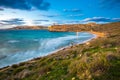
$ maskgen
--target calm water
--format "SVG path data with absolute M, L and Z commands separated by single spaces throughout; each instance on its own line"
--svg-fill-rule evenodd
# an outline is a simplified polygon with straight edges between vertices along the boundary
M 0 68 L 3 67 L 14 64 L 25 61 L 38 57 L 43 56 L 50 54 L 50 52 L 54 51 L 63 47 L 68 46 L 72 43 L 76 44 L 77 43 L 81 43 L 85 41 L 94 38 L 92 37 L 96 37 L 92 34 L 86 33 L 79 33 L 78 37 L 77 35 L 76 37 L 76 33 L 72 32 L 50 32 L 46 30 L 5 30 L 7 31 L 3 30 L 3 32 L 1 29 L 0 34 Z

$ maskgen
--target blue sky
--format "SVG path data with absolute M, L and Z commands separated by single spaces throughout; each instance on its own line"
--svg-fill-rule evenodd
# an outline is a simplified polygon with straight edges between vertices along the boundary
M 120 21 L 120 0 L 0 0 L 0 29 L 5 28 L 7 28 L 22 25 L 41 25 L 48 26 L 54 24 L 52 23 L 61 24 L 75 24 L 93 22 L 100 23 L 115 22 Z

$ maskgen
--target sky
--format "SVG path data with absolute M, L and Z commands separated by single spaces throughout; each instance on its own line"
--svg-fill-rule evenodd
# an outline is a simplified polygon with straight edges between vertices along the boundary
M 28 26 L 37 25 L 49 26 L 55 24 L 82 24 L 91 22 L 95 22 L 101 24 L 101 23 L 116 22 L 120 21 L 120 0 L 0 0 L 0 29 L 9 28 L 17 26 L 21 26 L 28 25 Z

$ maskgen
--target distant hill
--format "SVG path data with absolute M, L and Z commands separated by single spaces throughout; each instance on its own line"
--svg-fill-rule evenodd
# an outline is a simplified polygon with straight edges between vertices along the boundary
M 12 28 L 8 28 L 12 30 L 16 30 L 27 29 L 35 30 L 42 29 L 48 29 L 48 27 L 40 26 L 19 26 Z

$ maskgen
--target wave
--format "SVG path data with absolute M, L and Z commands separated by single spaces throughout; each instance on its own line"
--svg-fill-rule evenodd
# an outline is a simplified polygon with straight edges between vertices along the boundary
M 10 65 L 19 63 L 25 61 L 33 59 L 33 58 L 45 56 L 52 53 L 52 52 L 67 46 L 68 46 L 72 45 L 70 44 L 73 43 L 75 44 L 84 42 L 93 38 L 95 36 L 91 35 L 92 36 L 85 34 L 87 35 L 82 36 L 82 35 L 77 36 L 75 35 L 69 35 L 62 37 L 53 38 L 41 39 L 33 39 L 33 41 L 39 41 L 39 46 L 37 50 L 33 50 L 21 51 L 18 52 L 13 54 L 6 54 L 4 58 L 4 55 L 2 58 L 1 56 L 0 65 L 1 63 L 0 68 L 3 67 Z M 15 43 L 20 41 L 17 40 L 11 40 L 7 42 L 11 43 Z
M 20 41 L 17 40 L 9 40 L 8 43 L 16 43 Z

